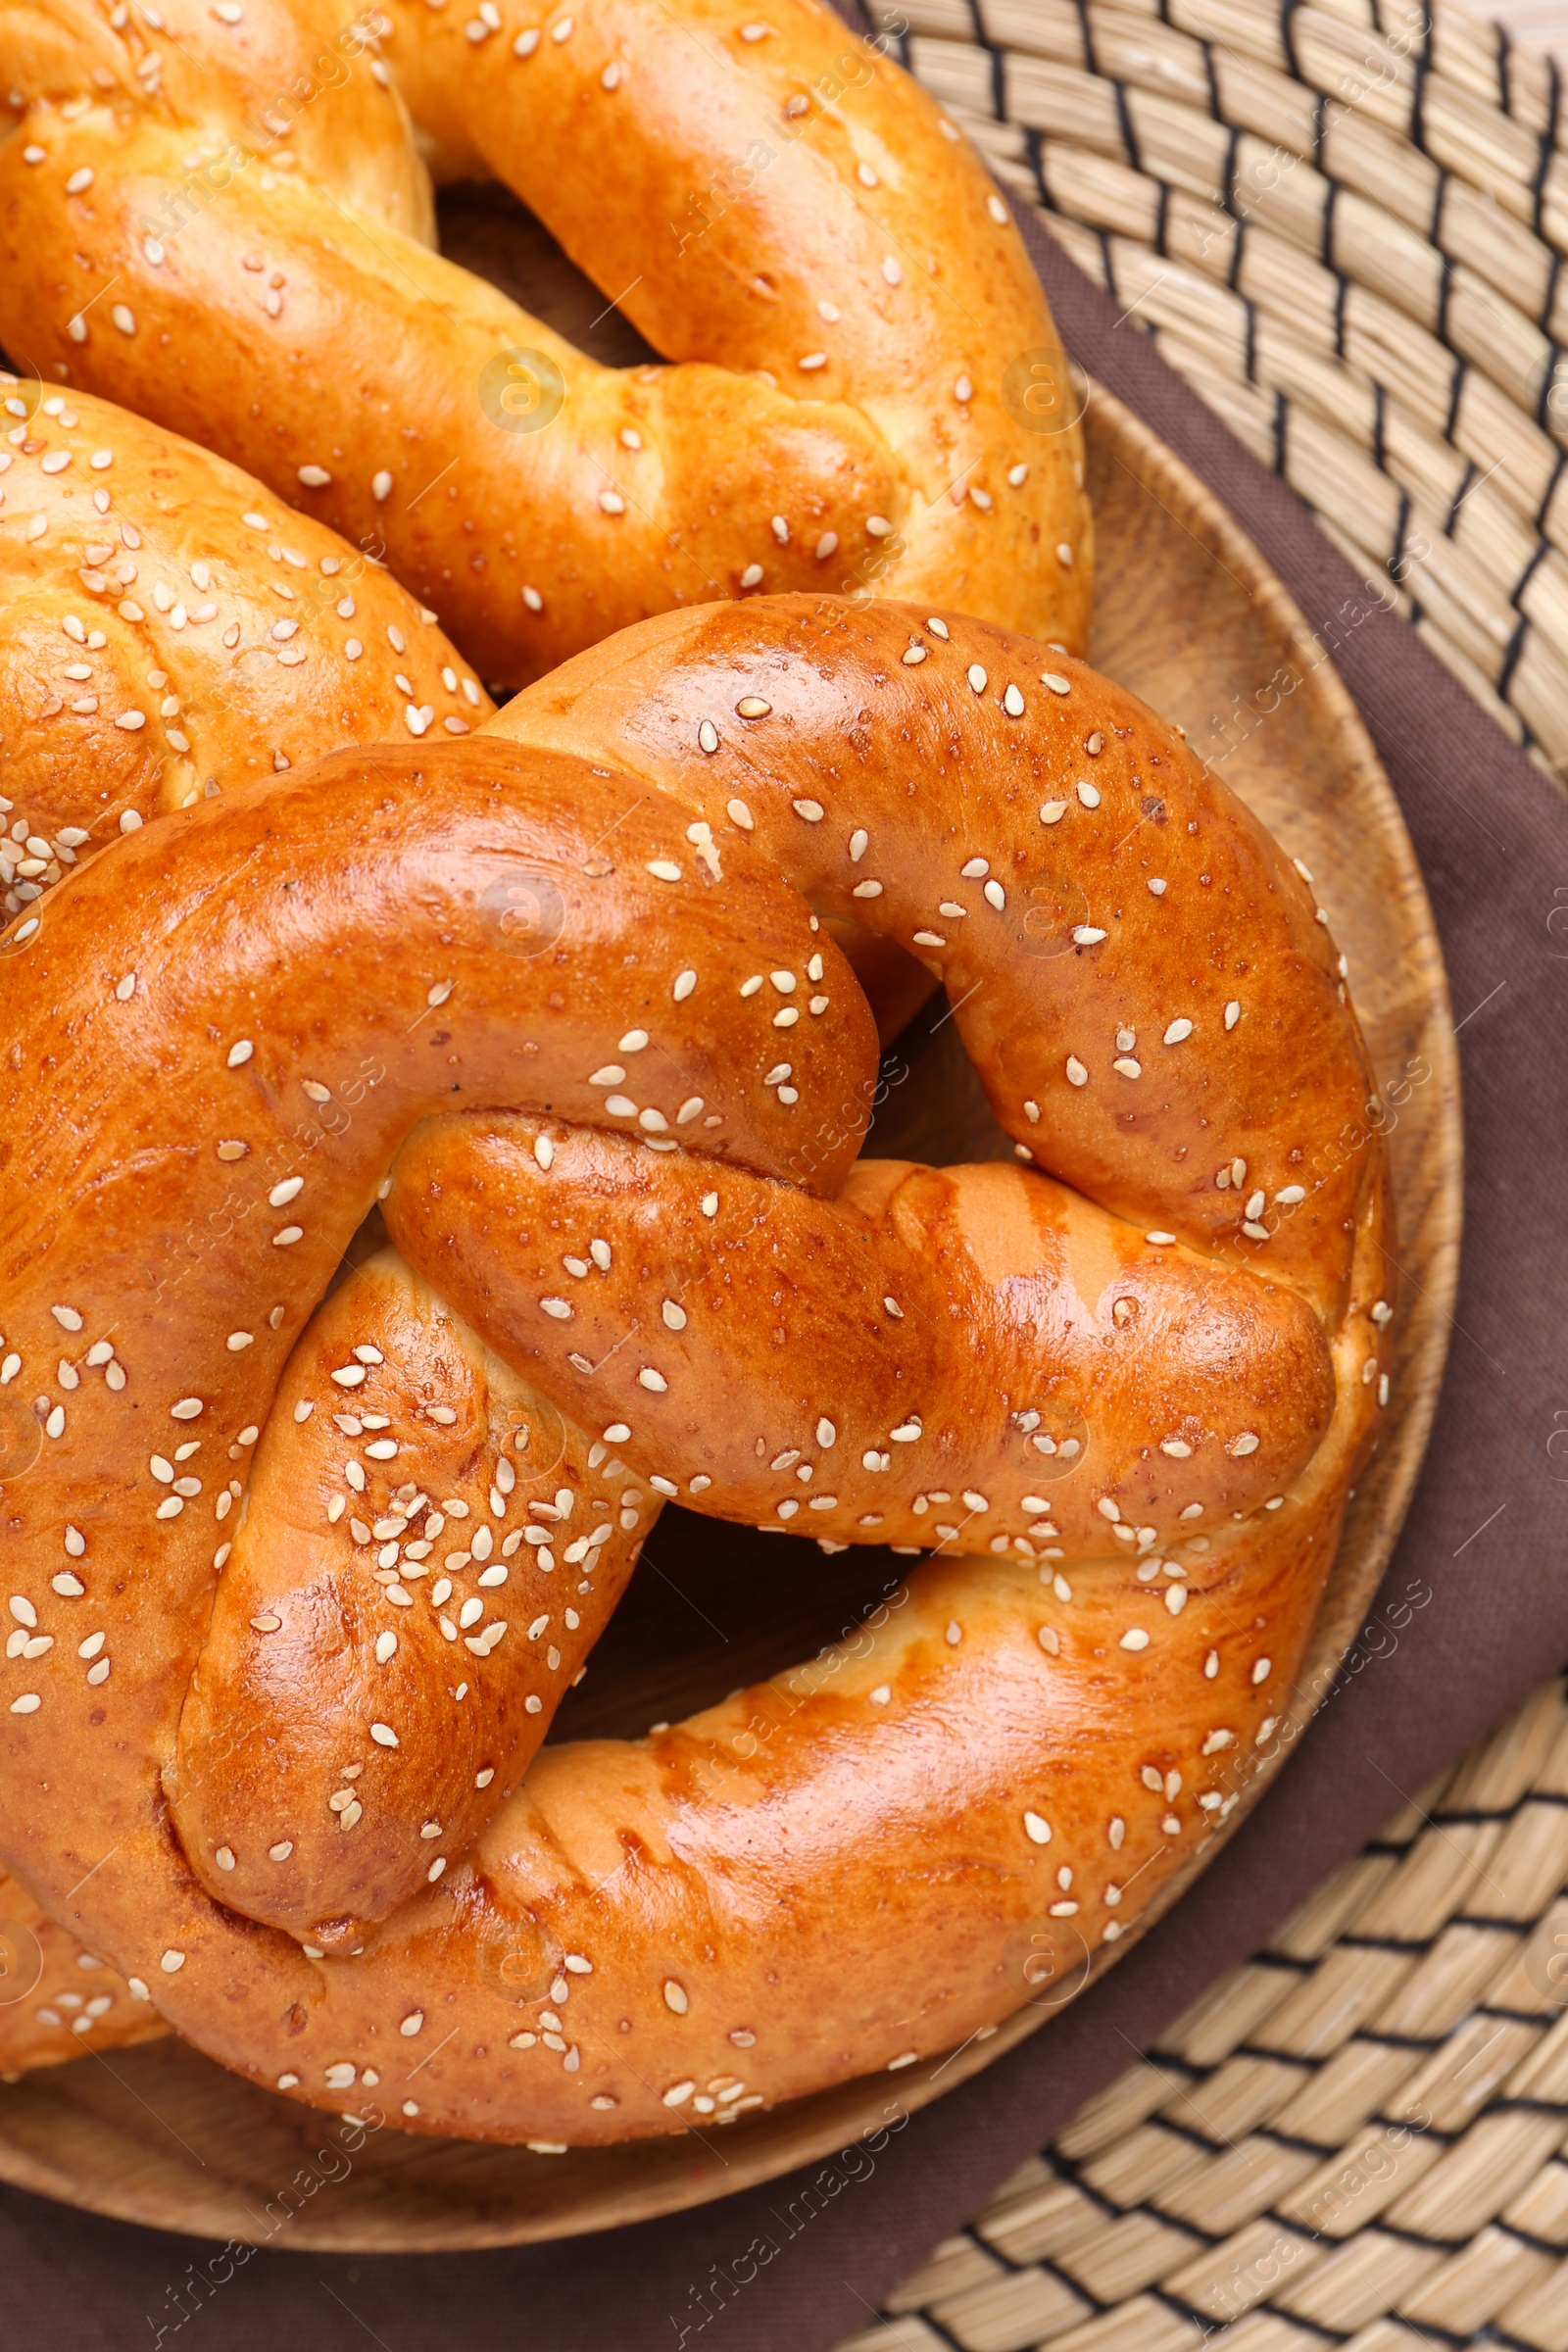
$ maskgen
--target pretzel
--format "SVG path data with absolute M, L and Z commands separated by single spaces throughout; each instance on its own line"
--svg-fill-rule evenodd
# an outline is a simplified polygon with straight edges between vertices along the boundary
M 0 647 L 0 738 L 5 796 L 0 802 L 0 906 L 15 917 L 79 859 L 153 816 L 248 777 L 270 776 L 345 743 L 469 732 L 494 707 L 434 621 L 368 553 L 286 509 L 237 468 L 124 411 L 83 394 L 48 394 L 30 380 L 0 372 L 0 595 L 8 619 Z
M 1080 442 L 1054 328 L 1014 225 L 978 158 L 925 93 L 816 0 L 781 0 L 759 19 L 710 0 L 483 1 L 476 11 L 397 0 L 345 25 L 326 0 L 166 0 L 122 11 L 83 0 L 3 0 L 0 83 L 16 110 L 0 150 L 0 342 L 51 380 L 94 390 L 215 448 L 358 546 L 383 539 L 390 569 L 441 618 L 485 677 L 517 685 L 644 614 L 722 597 L 818 589 L 951 603 L 1079 650 L 1087 643 L 1093 555 Z M 434 249 L 424 155 L 436 174 L 502 178 L 673 366 L 602 368 Z
M 1024 639 L 956 615 L 802 598 L 654 619 L 533 689 L 468 741 L 359 751 L 197 805 L 128 838 L 46 897 L 0 1013 L 7 1138 L 0 1402 L 13 1466 L 0 1498 L 12 1599 L 0 1858 L 178 2032 L 252 2080 L 320 2106 L 372 2095 L 405 2128 L 557 2148 L 706 2127 L 984 2034 L 1032 1996 L 1044 1950 L 1114 1944 L 1237 1807 L 1289 1704 L 1352 1482 L 1388 1399 L 1390 1190 L 1371 1077 L 1337 953 L 1305 878 L 1181 740 L 1127 694 Z M 929 1555 L 817 1658 L 640 1741 L 538 1744 L 668 1495 L 721 1518 Z M 1017 1162 L 937 1171 L 856 1159 L 877 1065 L 874 1024 L 824 923 L 843 910 L 880 926 L 938 976 Z M 373 1202 L 395 1242 L 322 1294 Z
M 87 2048 L 98 2050 L 126 2047 L 167 2034 L 168 2029 L 148 2005 L 133 1998 L 122 1978 L 65 1930 L 56 1925 L 16 1882 L 0 1873 L 0 2082 L 16 2082 L 26 2072 L 74 2060 Z

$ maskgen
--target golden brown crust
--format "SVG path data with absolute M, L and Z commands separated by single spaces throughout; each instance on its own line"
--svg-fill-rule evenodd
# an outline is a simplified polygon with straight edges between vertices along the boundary
M 110 403 L 0 372 L 0 600 L 7 617 L 0 643 L 0 911 L 16 916 L 74 865 L 158 813 L 253 778 L 268 778 L 344 744 L 466 734 L 494 709 L 488 695 L 433 620 L 369 553 L 286 508 L 237 467 Z
M 51 381 L 93 389 L 210 444 L 355 543 L 384 536 L 390 564 L 493 678 L 517 683 L 649 612 L 750 592 L 816 588 L 938 599 L 1079 648 L 1088 640 L 1093 540 L 1060 346 L 1020 239 L 977 157 L 900 68 L 861 45 L 820 0 L 784 0 L 760 26 L 730 0 L 594 0 L 522 23 L 389 0 L 389 13 L 345 28 L 323 0 L 248 0 L 242 19 L 221 22 L 202 0 L 177 0 L 118 29 L 75 0 L 9 0 L 0 13 L 0 80 L 24 109 L 0 150 L 0 338 Z M 442 172 L 490 172 L 511 184 L 674 366 L 618 371 L 598 367 L 492 288 L 433 254 L 419 135 Z M 1043 431 L 1030 407 L 1047 382 L 1058 400 Z
M 628 767 L 710 822 L 715 841 L 755 842 L 824 914 L 855 923 L 923 963 L 958 1007 L 956 1023 L 1004 1129 L 1076 1190 L 1126 1217 L 1306 1289 L 1332 1325 L 1342 1311 L 1357 1214 L 1382 1163 L 1377 1153 L 1334 1148 L 1347 1123 L 1363 1121 L 1374 1084 L 1338 954 L 1306 874 L 1175 731 L 1127 691 L 1026 638 L 956 612 L 891 604 L 793 598 L 659 617 L 571 662 L 505 706 L 484 732 Z
M 469 1846 L 511 1794 L 626 1585 L 649 1514 L 629 1501 L 623 1465 L 597 1479 L 586 1462 L 593 1443 L 484 1348 L 389 1251 L 359 1269 L 318 1310 L 289 1358 L 247 1489 L 235 1478 L 229 1493 L 242 1506 L 166 1783 L 179 1843 L 214 1898 L 330 1952 L 358 1949 L 368 1930 Z M 455 1724 L 427 1696 L 474 1675 Z M 407 1436 L 417 1430 L 418 1479 L 406 1477 Z M 484 1626 L 511 1634 L 495 1655 Z
M 13 2082 L 28 2071 L 72 2061 L 83 2053 L 127 2046 L 163 2035 L 169 2030 L 155 2013 L 132 1996 L 122 1976 L 52 1921 L 18 1882 L 0 1872 L 0 2082 Z
M 1356 1024 L 1306 884 L 1167 728 L 1092 673 L 980 622 L 805 601 L 649 622 L 461 745 L 347 755 L 166 817 L 65 881 L 9 939 L 0 1020 L 0 1410 L 7 1452 L 0 1528 L 13 1622 L 0 1715 L 1 1860 L 190 2039 L 252 2078 L 324 2106 L 371 2093 L 411 2129 L 561 2146 L 690 2128 L 965 2038 L 1031 1997 L 1039 1937 L 1110 1943 L 1237 1804 L 1310 1634 L 1350 1483 L 1386 1401 L 1388 1177 Z M 294 1410 L 358 1366 L 388 1415 L 385 1435 L 343 1429 L 378 1517 L 468 1479 L 506 1539 L 568 1486 L 603 1527 L 604 1588 L 672 1488 L 698 1508 L 788 1528 L 831 1490 L 823 1540 L 940 1547 L 820 1657 L 643 1742 L 530 1750 L 574 1653 L 510 1614 L 569 1565 L 517 1569 L 449 1640 L 406 1535 L 348 1532 L 348 1456 Z M 855 1161 L 876 1066 L 870 1015 L 805 890 L 834 911 L 873 912 L 943 980 L 1003 1125 L 1035 1166 L 930 1171 Z M 569 1477 L 482 1492 L 519 1380 L 580 1431 Z M 1062 841 L 1102 921 L 1039 956 L 1027 893 Z M 317 1304 L 375 1199 L 417 1269 L 375 1259 Z M 440 1877 L 418 1885 L 419 1830 L 438 1802 Z M 1366 1141 L 1347 1172 L 1321 1146 L 1355 1118 Z M 363 1784 L 373 1799 L 346 1834 L 330 1799 Z M 232 1710 L 253 1745 L 230 1759 L 214 1737 Z

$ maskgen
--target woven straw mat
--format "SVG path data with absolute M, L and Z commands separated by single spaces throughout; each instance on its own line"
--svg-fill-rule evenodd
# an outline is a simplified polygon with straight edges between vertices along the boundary
M 1568 0 L 1517 0 L 1502 23 L 1402 0 L 875 0 L 879 22 L 1008 184 L 1262 462 L 1279 470 L 1368 578 L 1389 580 L 1419 632 L 1514 739 L 1561 778 L 1568 769 Z M 1223 1982 L 926 2264 L 840 2352 L 1179 2352 L 1205 2343 L 1215 2352 L 1405 2352 L 1476 2342 L 1568 2352 L 1568 1697 L 1552 1682 L 1323 1888 L 1257 1958 Z
M 1558 775 L 1568 773 L 1568 0 L 1465 1 L 1275 0 L 868 0 L 891 44 L 971 136 L 1015 197 L 1041 206 L 1049 228 L 1260 460 L 1283 474 L 1352 563 L 1393 588 L 1422 635 L 1511 736 Z

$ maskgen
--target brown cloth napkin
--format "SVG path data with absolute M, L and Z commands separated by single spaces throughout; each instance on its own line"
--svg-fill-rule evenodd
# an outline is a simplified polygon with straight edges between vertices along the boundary
M 1194 1891 L 1104 1982 L 1009 2056 L 885 2138 L 726 2202 L 592 2238 L 482 2255 L 342 2259 L 262 2252 L 174 2331 L 172 2294 L 211 2245 L 99 2221 L 17 2192 L 0 2191 L 0 2340 L 88 2352 L 166 2344 L 252 2352 L 297 2341 L 317 2352 L 417 2351 L 509 2352 L 823 2352 L 872 2321 L 880 2299 L 1217 1977 L 1242 1960 L 1400 1804 L 1568 1655 L 1568 1256 L 1561 1226 L 1568 1140 L 1568 805 L 1397 617 L 1374 609 L 1335 657 L 1386 761 L 1419 856 L 1442 932 L 1461 1047 L 1466 1103 L 1467 1231 L 1448 1373 L 1426 1468 L 1385 1590 L 1421 1578 L 1435 1595 L 1386 1654 L 1339 1686 L 1277 1786 Z M 1250 534 L 1317 627 L 1365 588 L 1286 487 L 1260 467 L 1029 216 L 1022 222 L 1070 352 L 1183 456 Z

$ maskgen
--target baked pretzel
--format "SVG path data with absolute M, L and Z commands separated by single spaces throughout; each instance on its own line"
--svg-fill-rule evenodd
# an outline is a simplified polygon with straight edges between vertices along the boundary
M 0 908 L 15 917 L 83 857 L 155 815 L 250 777 L 271 776 L 342 744 L 468 732 L 494 706 L 434 621 L 369 554 L 285 508 L 233 466 L 108 403 L 0 372 Z
M 6 938 L 18 965 L 0 1004 L 3 1541 L 10 1601 L 0 1859 L 175 2028 L 240 2073 L 318 2105 L 370 2091 L 411 2129 L 558 2147 L 682 2130 L 961 2042 L 1027 2000 L 1040 1936 L 1112 1943 L 1235 1807 L 1285 1705 L 1387 1385 L 1389 1186 L 1369 1071 L 1334 945 L 1305 881 L 1242 805 L 1135 699 L 1024 639 L 953 615 L 800 599 L 659 619 L 571 664 L 467 742 L 351 752 L 172 814 L 72 875 Z M 724 1518 L 930 1553 L 851 1640 L 646 1740 L 537 1747 L 666 1495 Z M 937 975 L 1020 1166 L 856 1165 L 877 1054 L 867 1006 L 804 893 L 886 930 Z M 374 1202 L 398 1245 L 328 1284 Z
M 70 0 L 0 0 L 0 91 L 13 93 L 0 151 L 0 342 L 53 380 L 89 387 L 219 450 L 357 545 L 384 539 L 388 564 L 490 678 L 516 685 L 645 613 L 761 590 L 841 589 L 951 603 L 1080 650 L 1087 641 L 1093 553 L 1080 448 L 1054 325 L 1015 228 L 975 153 L 903 71 L 858 41 L 821 0 L 778 0 L 757 19 L 718 0 L 480 0 L 476 10 L 394 0 L 346 24 L 327 0 L 161 0 L 157 9 Z M 494 175 L 514 189 L 673 367 L 599 367 L 484 282 L 437 256 L 427 160 L 437 178 Z
M 26 1891 L 6 1875 L 0 1873 L 0 2082 L 15 2082 L 24 2072 L 76 2059 L 85 2050 L 124 2047 L 168 2034 L 158 2014 L 134 1998 L 121 1976 L 49 1918 Z

